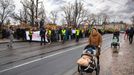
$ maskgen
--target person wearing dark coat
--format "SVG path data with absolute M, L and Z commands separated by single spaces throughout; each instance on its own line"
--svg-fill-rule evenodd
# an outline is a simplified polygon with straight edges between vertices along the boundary
M 44 46 L 46 43 L 45 39 L 45 35 L 46 31 L 45 28 L 41 27 L 43 28 L 40 28 L 40 34 L 41 40 L 40 44 L 41 46 L 44 40 Z
M 6 37 L 7 32 L 6 34 L 6 29 L 4 27 L 2 30 L 2 39 L 6 38 L 7 36 Z
M 133 40 L 134 32 L 134 28 L 132 26 L 128 32 L 129 38 L 129 43 L 132 44 Z
M 24 27 L 22 30 L 22 39 L 25 40 L 26 40 L 26 31 Z
M 40 28 L 42 28 L 44 24 L 44 19 L 41 19 L 40 24 Z
M 120 33 L 118 29 L 115 29 L 115 32 L 113 34 L 113 40 L 116 36 L 117 39 L 117 42 L 119 42 L 119 39 Z

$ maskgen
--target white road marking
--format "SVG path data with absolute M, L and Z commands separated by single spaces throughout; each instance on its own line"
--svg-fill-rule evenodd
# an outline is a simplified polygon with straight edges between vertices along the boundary
M 45 57 L 41 58 L 31 61 L 18 65 L 7 69 L 1 70 L 0 73 L 2 73 L 10 70 L 24 66 L 38 61 L 52 57 L 63 53 L 75 50 L 78 50 L 76 49 L 84 46 L 87 44 L 84 44 L 73 48 L 71 48 L 67 50 L 55 53 L 56 54 L 49 55 Z
M 50 55 L 49 55 L 45 57 L 41 58 L 31 61 L 18 65 L 13 67 L 2 70 L 0 72 L 1 73 L 11 70 L 17 68 L 27 65 L 32 63 L 37 62 L 41 60 L 45 59 L 58 55 L 66 52 L 73 51 L 73 50 L 84 46 L 88 44 L 84 44 L 73 48 L 67 49 L 69 50 L 61 51 L 60 52 Z M 108 38 L 110 37 L 105 37 L 103 40 L 103 41 L 107 39 Z

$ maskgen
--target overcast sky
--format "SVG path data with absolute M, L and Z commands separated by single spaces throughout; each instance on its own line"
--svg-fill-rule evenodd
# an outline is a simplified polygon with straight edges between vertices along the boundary
M 113 17 L 112 20 L 118 20 L 116 19 L 120 20 L 124 20 L 126 22 L 130 22 L 130 18 L 133 14 L 134 16 L 134 0 L 81 0 L 84 4 L 85 8 L 86 8 L 92 13 L 98 14 L 99 13 L 105 13 Z M 61 6 L 62 6 L 68 3 L 68 2 L 72 3 L 76 0 L 41 0 L 39 1 L 43 1 L 45 8 L 47 12 L 47 14 L 53 10 L 59 10 Z M 20 8 L 21 10 L 21 5 L 19 0 L 14 0 L 16 7 L 16 11 L 15 9 L 16 13 Z

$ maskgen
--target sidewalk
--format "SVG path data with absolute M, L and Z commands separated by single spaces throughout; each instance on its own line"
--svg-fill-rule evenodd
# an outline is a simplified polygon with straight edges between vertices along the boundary
M 100 70 L 100 75 L 134 75 L 134 43 L 131 45 L 130 46 L 128 40 L 123 40 L 125 41 L 121 44 L 121 48 L 119 49 L 119 53 L 113 53 L 111 48 L 107 49 L 106 51 L 102 53 L 100 59 L 101 57 L 100 61 L 100 65 L 101 69 L 100 68 L 101 72 Z

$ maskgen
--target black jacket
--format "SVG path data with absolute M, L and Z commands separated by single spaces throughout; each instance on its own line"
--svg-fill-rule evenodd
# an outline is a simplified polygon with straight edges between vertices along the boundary
M 115 37 L 119 37 L 120 33 L 121 32 L 117 31 L 113 33 L 114 38 Z
M 46 33 L 45 29 L 41 28 L 40 31 L 40 35 L 41 37 L 45 37 L 45 31 Z
M 128 33 L 130 37 L 131 35 L 131 38 L 134 34 L 134 28 L 131 28 Z

